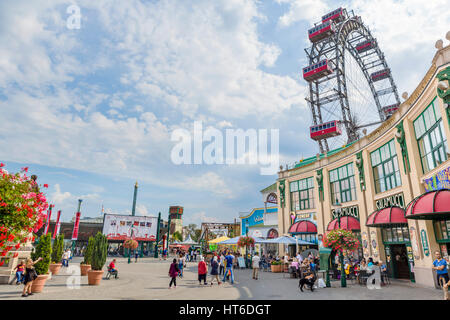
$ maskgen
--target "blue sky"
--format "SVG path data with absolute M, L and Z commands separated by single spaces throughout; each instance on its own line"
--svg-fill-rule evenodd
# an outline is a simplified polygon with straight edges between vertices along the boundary
M 307 127 L 312 122 L 305 102 L 306 84 L 300 78 L 300 71 L 306 62 L 304 48 L 308 45 L 307 28 L 324 14 L 340 6 L 353 9 L 370 28 L 385 54 L 400 92 L 412 91 L 430 66 L 436 40 L 445 36 L 450 18 L 446 0 L 361 1 L 291 0 L 261 1 L 206 0 L 192 1 L 112 1 L 108 0 L 48 1 L 5 0 L 0 3 L 0 109 L 3 115 L 0 130 L 0 161 L 6 163 L 8 171 L 16 171 L 25 166 L 39 176 L 39 182 L 49 184 L 48 197 L 61 210 L 65 221 L 72 219 L 79 198 L 83 199 L 82 216 L 98 216 L 103 202 L 107 213 L 130 213 L 134 182 L 139 181 L 137 214 L 156 215 L 159 211 L 166 215 L 170 205 L 184 205 L 186 223 L 208 221 L 231 222 L 241 212 L 262 206 L 260 190 L 274 182 L 277 176 L 261 176 L 257 165 L 233 166 L 175 165 L 170 161 L 171 133 L 177 128 L 192 129 L 194 120 L 202 120 L 204 125 L 222 129 L 231 128 L 280 129 L 280 164 L 290 163 L 317 153 L 317 147 L 308 137 Z M 81 28 L 71 30 L 66 27 L 67 6 L 77 4 L 81 10 Z

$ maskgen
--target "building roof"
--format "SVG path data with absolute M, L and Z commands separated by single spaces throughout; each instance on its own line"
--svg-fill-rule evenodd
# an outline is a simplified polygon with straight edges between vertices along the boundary
M 277 182 L 276 184 L 276 182 L 267 187 L 261 190 L 260 192 L 263 193 L 271 191 L 276 191 Z

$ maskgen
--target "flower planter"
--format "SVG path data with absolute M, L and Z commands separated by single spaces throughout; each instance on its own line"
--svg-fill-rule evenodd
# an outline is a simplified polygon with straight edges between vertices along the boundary
M 81 264 L 80 267 L 81 272 L 81 276 L 85 276 L 87 275 L 89 270 L 91 269 L 91 265 L 87 264 Z
M 52 275 L 57 275 L 59 272 L 62 266 L 62 263 L 53 263 L 49 265 L 49 271 L 50 271 Z
M 282 266 L 283 265 L 271 265 L 271 272 L 276 273 L 277 273 L 281 272 Z
M 48 279 L 48 275 L 38 275 L 38 277 L 34 280 L 33 280 L 31 289 L 32 293 L 38 293 L 42 292 L 47 279 Z
M 103 270 L 90 270 L 87 272 L 88 278 L 88 284 L 91 285 L 99 285 L 103 275 Z

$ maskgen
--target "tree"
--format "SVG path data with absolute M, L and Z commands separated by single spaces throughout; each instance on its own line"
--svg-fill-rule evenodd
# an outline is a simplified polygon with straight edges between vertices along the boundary
M 174 234 L 173 232 L 172 239 L 180 241 L 183 241 L 181 233 L 178 231 L 177 230 Z
M 91 269 L 94 270 L 102 270 L 103 267 L 106 262 L 108 243 L 106 236 L 105 236 L 100 232 L 98 232 L 94 238 L 94 242 L 91 261 Z
M 56 236 L 53 244 L 52 251 L 51 259 L 52 263 L 59 263 L 61 260 L 64 248 L 64 235 L 61 234 Z
M 91 265 L 93 248 L 94 246 L 94 237 L 89 237 L 88 244 L 85 250 L 84 255 L 84 260 L 80 263 L 86 265 Z
M 198 242 L 200 240 L 201 234 L 201 229 L 196 229 L 195 228 L 194 233 L 191 237 L 194 242 Z

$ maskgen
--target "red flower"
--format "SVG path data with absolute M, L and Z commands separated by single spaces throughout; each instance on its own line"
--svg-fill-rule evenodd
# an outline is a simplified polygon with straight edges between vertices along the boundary
M 0 265 L 1 267 L 4 263 L 4 261 L 0 261 Z
M 44 188 L 48 188 L 48 184 L 44 184 L 43 186 Z
M 28 172 L 28 167 L 23 167 L 21 170 L 25 172 Z

